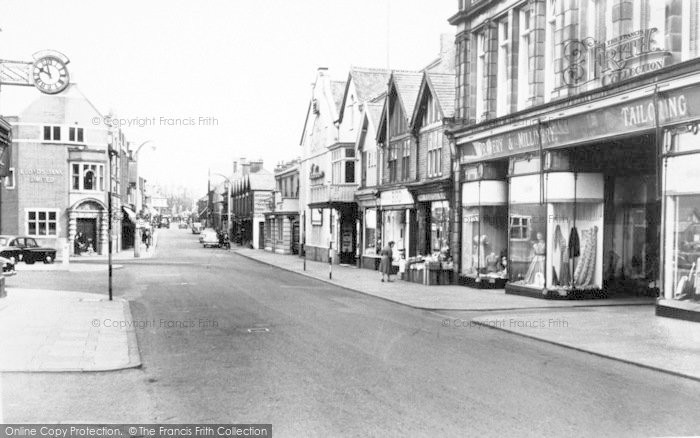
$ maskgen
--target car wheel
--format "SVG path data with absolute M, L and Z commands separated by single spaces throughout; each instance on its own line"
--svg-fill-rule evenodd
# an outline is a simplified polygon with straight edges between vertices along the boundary
M 35 263 L 35 260 L 33 258 L 29 257 L 25 257 L 24 262 L 29 265 Z
M 44 263 L 47 264 L 52 264 L 54 261 L 54 257 L 52 255 L 48 254 L 47 254 L 44 259 Z

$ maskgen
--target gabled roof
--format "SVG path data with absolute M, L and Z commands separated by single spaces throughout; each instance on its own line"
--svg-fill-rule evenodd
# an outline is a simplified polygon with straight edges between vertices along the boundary
M 368 118 L 374 126 L 378 126 L 380 121 L 383 105 L 383 101 L 378 103 L 370 102 L 365 103 L 366 110 Z
M 454 118 L 455 85 L 455 79 L 454 75 L 424 71 L 413 114 L 411 115 L 410 122 L 411 127 L 415 127 L 419 123 L 423 111 L 422 104 L 428 92 L 436 101 L 442 118 Z
M 317 75 L 316 81 L 313 84 L 313 91 L 307 109 L 303 129 L 301 135 L 299 144 L 303 146 L 309 124 L 310 116 L 313 110 L 316 97 L 316 92 L 321 93 L 323 97 L 319 104 L 328 105 L 329 117 L 330 122 L 334 122 L 337 120 L 344 92 L 346 85 L 345 81 L 338 81 L 330 80 L 325 72 L 326 68 L 322 68 Z M 325 106 L 322 112 L 326 113 Z
M 389 98 L 384 99 L 384 103 L 379 122 L 377 126 L 377 134 L 380 138 L 383 134 L 386 117 L 387 107 L 388 104 L 393 104 L 390 97 L 395 94 L 404 114 L 409 120 L 413 112 L 421 82 L 423 75 L 421 72 L 400 71 L 393 71 L 389 80 Z
M 330 84 L 333 102 L 335 105 L 336 113 L 337 115 L 341 111 L 344 93 L 346 88 L 346 81 L 330 81 Z
M 351 82 L 354 84 L 356 101 L 362 103 L 374 98 L 378 95 L 386 91 L 388 79 L 390 75 L 390 71 L 386 69 L 351 67 L 348 76 L 340 108 L 339 119 L 342 122 Z
M 422 78 L 421 73 L 405 72 L 395 72 L 392 76 L 397 90 L 397 94 L 407 116 L 413 113 L 414 106 Z

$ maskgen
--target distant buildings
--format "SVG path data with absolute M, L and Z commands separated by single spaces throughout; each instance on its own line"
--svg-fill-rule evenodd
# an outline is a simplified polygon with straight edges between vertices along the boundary
M 299 254 L 300 246 L 299 193 L 299 160 L 295 160 L 285 163 L 280 163 L 274 170 L 275 188 L 270 211 L 265 214 L 264 246 L 265 250 L 283 254 Z

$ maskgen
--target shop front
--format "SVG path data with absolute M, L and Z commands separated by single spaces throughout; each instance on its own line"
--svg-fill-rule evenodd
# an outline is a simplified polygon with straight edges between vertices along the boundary
M 462 204 L 461 227 L 463 243 L 461 250 L 461 270 L 460 283 L 471 287 L 486 288 L 503 288 L 508 278 L 508 184 L 506 179 L 507 161 L 502 160 L 494 162 L 481 163 L 477 165 L 465 166 L 461 169 L 463 183 L 461 188 Z
M 460 273 L 473 284 L 478 275 L 507 276 L 506 292 L 540 297 L 577 299 L 628 296 L 659 296 L 658 314 L 694 319 L 700 312 L 695 286 L 700 281 L 696 243 L 700 240 L 700 182 L 697 175 L 700 154 L 697 121 L 700 116 L 700 76 L 688 73 L 684 76 L 671 76 L 621 94 L 588 96 L 577 106 L 576 101 L 511 123 L 455 136 L 463 169 L 478 174 L 478 167 L 508 162 L 507 177 L 486 182 L 483 177 L 473 181 L 462 171 L 462 223 Z M 503 251 L 503 235 L 507 237 L 507 251 Z M 483 205 L 483 198 L 498 205 Z
M 663 292 L 658 302 L 657 315 L 680 318 L 700 322 L 700 275 L 698 271 L 700 267 L 700 171 L 700 151 L 699 120 L 689 123 L 672 127 L 664 131 L 663 185 L 664 232 Z
M 452 284 L 454 276 L 454 270 L 449 239 L 450 239 L 451 225 L 450 220 L 451 210 L 450 195 L 451 179 L 446 178 L 439 180 L 409 184 L 407 188 L 415 200 L 416 222 L 417 227 L 416 254 L 408 258 L 405 267 L 406 274 L 405 278 L 410 281 L 426 284 Z
M 378 270 L 380 261 L 381 241 L 381 226 L 379 205 L 380 201 L 378 192 L 372 189 L 368 190 L 356 191 L 355 198 L 358 208 L 357 224 L 358 230 L 358 258 L 360 267 L 366 269 Z
M 584 298 L 603 297 L 602 270 L 604 177 L 602 173 L 582 172 L 574 169 L 569 159 L 568 151 L 547 152 L 547 161 L 542 172 L 535 171 L 540 165 L 540 159 L 529 156 L 511 158 L 509 177 L 509 282 L 506 286 L 506 293 L 549 297 Z
M 416 212 L 413 197 L 405 187 L 380 192 L 380 199 L 381 208 L 378 212 L 378 226 L 381 230 L 380 237 L 376 241 L 376 247 L 380 250 L 390 242 L 394 242 L 394 258 L 392 263 L 398 273 L 400 260 L 405 263 L 406 259 L 416 255 L 417 237 L 417 227 Z

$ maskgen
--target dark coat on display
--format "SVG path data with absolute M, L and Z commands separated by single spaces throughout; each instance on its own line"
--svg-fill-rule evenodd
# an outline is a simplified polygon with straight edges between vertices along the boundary
M 580 257 L 580 244 L 579 235 L 576 227 L 573 227 L 570 233 L 568 246 L 569 252 L 569 257 L 571 258 Z

